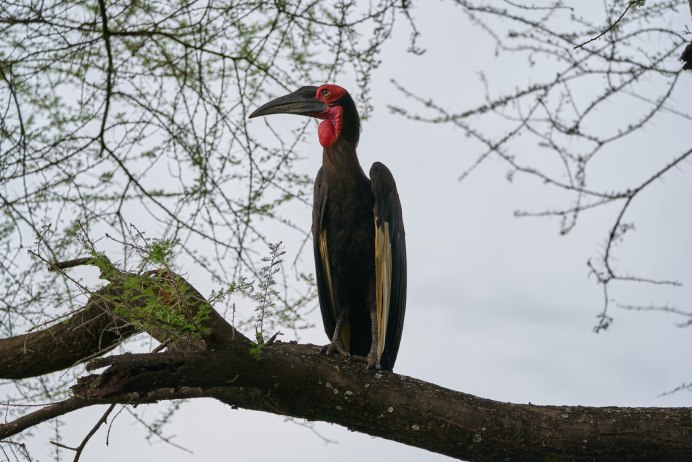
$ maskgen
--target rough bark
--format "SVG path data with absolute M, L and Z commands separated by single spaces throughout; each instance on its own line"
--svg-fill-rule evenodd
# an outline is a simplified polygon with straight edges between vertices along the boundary
M 258 361 L 244 345 L 223 352 L 167 353 L 110 357 L 92 361 L 90 368 L 112 365 L 101 374 L 83 377 L 73 389 L 74 397 L 0 427 L 0 438 L 6 438 L 47 419 L 90 405 L 110 403 L 146 403 L 166 399 L 203 396 L 214 397 L 232 406 L 339 424 L 351 429 L 466 460 L 492 461 L 497 460 L 688 460 L 692 450 L 692 410 L 682 408 L 602 408 L 563 406 L 541 406 L 505 403 L 479 398 L 401 375 L 366 370 L 363 364 L 321 356 L 315 346 L 278 343 L 264 348 Z
M 179 398 L 212 397 L 231 406 L 338 424 L 353 430 L 415 446 L 461 459 L 477 461 L 522 460 L 618 461 L 623 460 L 688 460 L 692 451 L 692 410 L 685 408 L 638 408 L 547 406 L 501 403 L 454 391 L 412 378 L 391 373 L 366 370 L 364 364 L 319 354 L 317 346 L 280 343 L 263 346 L 259 355 L 252 353 L 249 342 L 216 314 L 204 321 L 202 340 L 205 351 L 199 351 L 197 342 L 183 342 L 178 349 L 162 353 L 132 354 L 94 359 L 86 366 L 91 371 L 105 367 L 102 373 L 82 377 L 72 389 L 73 397 L 0 425 L 0 439 L 7 438 L 51 418 L 91 405 L 113 403 L 139 404 Z M 11 378 L 22 377 L 21 368 L 31 372 L 53 370 L 60 364 L 72 365 L 78 352 L 71 351 L 70 361 L 55 361 L 41 349 L 10 352 L 9 347 L 23 344 L 15 338 L 0 342 L 0 377 Z M 81 324 L 83 336 L 95 335 L 86 328 L 97 325 L 89 321 L 78 324 L 76 316 L 70 323 L 69 335 L 77 335 Z M 205 300 L 195 291 L 183 308 L 194 312 Z M 84 348 L 82 360 L 95 352 L 93 343 L 76 341 L 75 345 L 92 345 Z M 91 319 L 88 305 L 82 319 Z M 9 367 L 7 361 L 19 361 Z M 34 335 L 48 335 L 49 330 Z M 96 344 L 103 349 L 103 341 Z
M 142 275 L 115 272 L 109 276 L 109 284 L 92 293 L 85 307 L 69 318 L 46 329 L 0 340 L 0 378 L 13 379 L 29 378 L 72 367 L 94 356 L 104 354 L 129 337 L 142 331 L 143 326 L 148 333 L 161 342 L 169 342 L 169 348 L 179 351 L 192 351 L 224 349 L 233 342 L 250 343 L 249 339 L 238 332 L 221 316 L 214 309 L 209 309 L 209 316 L 203 321 L 196 332 L 180 333 L 156 320 L 144 321 L 137 316 L 127 317 L 127 313 L 139 313 L 153 292 L 161 303 L 170 303 L 171 311 L 182 313 L 184 317 L 191 319 L 207 302 L 199 292 L 179 275 L 166 271 L 156 271 Z M 137 278 L 142 290 L 123 289 L 123 281 L 127 278 Z M 169 289 L 176 287 L 176 293 L 162 293 L 162 288 Z M 150 289 L 148 296 L 145 289 Z
M 0 377 L 8 379 L 17 379 L 37 376 L 71 367 L 98 353 L 105 353 L 130 336 L 138 332 L 134 327 L 118 317 L 113 316 L 108 306 L 108 288 L 103 288 L 96 292 L 84 308 L 64 322 L 60 322 L 46 329 L 10 338 L 0 339 Z

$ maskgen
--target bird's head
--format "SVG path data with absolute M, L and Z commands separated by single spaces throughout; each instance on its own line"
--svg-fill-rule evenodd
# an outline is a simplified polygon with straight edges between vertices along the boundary
M 347 91 L 342 87 L 332 84 L 325 84 L 318 87 L 314 86 L 304 86 L 292 93 L 275 99 L 263 105 L 250 114 L 250 118 L 274 114 L 297 114 L 322 119 L 318 131 L 320 144 L 325 147 L 329 147 L 340 141 L 351 143 L 355 146 L 358 142 L 360 131 L 360 120 L 353 100 Z

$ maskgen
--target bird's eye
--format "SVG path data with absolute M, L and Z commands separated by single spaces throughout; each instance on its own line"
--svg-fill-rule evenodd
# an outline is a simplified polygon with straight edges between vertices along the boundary
M 330 96 L 331 92 L 329 89 L 322 89 L 320 92 L 320 94 L 322 98 L 326 98 Z

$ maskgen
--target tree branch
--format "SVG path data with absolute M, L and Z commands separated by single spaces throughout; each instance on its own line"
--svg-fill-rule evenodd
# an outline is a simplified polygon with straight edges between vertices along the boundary
M 0 426 L 0 438 L 6 438 L 46 420 L 86 406 L 109 403 L 137 404 L 192 397 L 213 397 L 229 405 L 299 418 L 337 423 L 350 429 L 467 460 L 666 460 L 686 460 L 692 451 L 692 416 L 687 408 L 602 408 L 571 406 L 539 406 L 497 402 L 454 391 L 405 376 L 384 372 L 367 371 L 361 364 L 321 355 L 317 346 L 280 343 L 264 348 L 259 361 L 241 343 L 224 352 L 168 353 L 118 356 L 98 359 L 89 364 L 90 369 L 110 365 L 102 374 L 83 377 L 73 389 L 75 396 Z
M 97 356 L 104 354 L 129 337 L 144 329 L 161 343 L 174 339 L 169 348 L 179 351 L 225 349 L 234 343 L 251 344 L 250 340 L 234 328 L 210 306 L 204 297 L 182 277 L 169 271 L 159 270 L 143 274 L 130 274 L 110 268 L 102 272 L 102 277 L 109 279 L 109 284 L 92 293 L 85 307 L 71 317 L 44 330 L 0 340 L 0 378 L 17 379 L 32 377 L 68 368 Z M 169 305 L 170 312 L 187 319 L 193 319 L 203 309 L 206 315 L 196 328 L 197 332 L 181 333 L 155 319 L 142 319 L 142 311 L 153 298 L 161 305 Z M 69 268 L 70 263 L 84 260 L 80 259 L 65 263 Z M 60 268 L 56 263 L 52 268 Z
M 167 352 L 120 355 L 93 359 L 87 363 L 87 371 L 106 368 L 102 373 L 82 376 L 72 388 L 72 398 L 49 405 L 0 426 L 0 441 L 48 420 L 88 406 L 107 404 L 144 404 L 164 400 L 211 397 L 231 406 L 286 416 L 335 423 L 357 431 L 466 460 L 638 460 L 685 460 L 692 451 L 692 415 L 688 409 L 543 406 L 502 403 L 465 394 L 409 377 L 365 369 L 363 364 L 321 355 L 317 346 L 275 342 L 260 349 L 228 324 L 191 285 L 180 276 L 164 269 L 140 274 L 122 273 L 100 260 L 99 266 L 110 284 L 93 293 L 85 309 L 65 322 L 30 335 L 0 340 L 0 377 L 19 378 L 59 369 L 101 353 L 141 328 L 159 341 L 171 341 Z M 175 330 L 176 323 L 162 324 L 158 309 L 196 324 L 195 331 Z M 153 311 L 143 312 L 139 306 L 162 306 Z M 194 321 L 201 312 L 206 316 L 200 321 Z M 114 331 L 119 335 L 102 339 Z
M 95 292 L 85 308 L 66 320 L 43 330 L 0 340 L 0 378 L 17 379 L 32 377 L 68 368 L 77 364 L 94 354 L 107 352 L 124 340 L 138 332 L 136 328 L 125 321 L 113 316 L 108 308 L 107 287 Z
M 580 48 L 600 38 L 617 26 L 618 23 L 623 19 L 625 15 L 630 9 L 632 5 L 631 3 L 628 3 L 627 7 L 616 21 L 611 24 L 608 28 L 604 30 L 598 35 L 578 45 L 574 46 L 573 50 Z

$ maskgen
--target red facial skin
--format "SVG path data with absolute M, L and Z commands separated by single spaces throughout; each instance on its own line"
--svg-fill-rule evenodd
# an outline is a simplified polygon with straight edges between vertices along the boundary
M 343 108 L 335 103 L 347 92 L 343 88 L 333 84 L 326 84 L 319 87 L 316 92 L 316 99 L 320 100 L 328 105 L 327 110 L 315 116 L 323 120 L 318 127 L 319 142 L 324 147 L 332 146 L 337 140 L 341 132 L 342 124 Z

